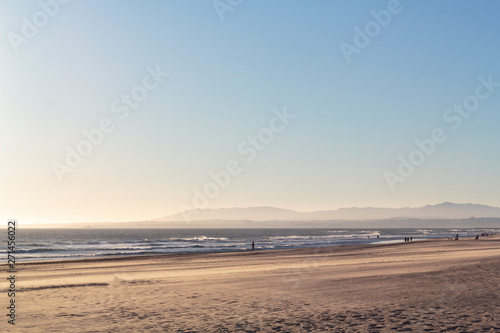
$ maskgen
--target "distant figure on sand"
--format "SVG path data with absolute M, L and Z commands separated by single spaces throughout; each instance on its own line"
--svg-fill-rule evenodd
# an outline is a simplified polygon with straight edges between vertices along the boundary
M 476 235 L 475 239 L 478 240 L 479 239 L 479 235 Z
M 460 235 L 456 234 L 455 240 L 459 240 L 459 236 Z
M 254 251 L 255 245 L 253 240 L 252 243 L 252 251 Z
M 410 241 L 412 241 L 412 237 L 410 237 Z

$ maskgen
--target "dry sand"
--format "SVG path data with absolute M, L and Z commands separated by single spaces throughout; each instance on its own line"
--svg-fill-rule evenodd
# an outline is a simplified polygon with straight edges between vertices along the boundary
M 431 241 L 371 246 L 343 246 L 306 249 L 236 253 L 163 256 L 18 265 L 16 302 L 17 316 L 15 329 L 7 324 L 6 269 L 2 264 L 0 305 L 3 310 L 0 332 L 278 332 L 385 332 L 402 331 L 425 332 L 500 332 L 500 238 L 485 238 L 479 240 Z

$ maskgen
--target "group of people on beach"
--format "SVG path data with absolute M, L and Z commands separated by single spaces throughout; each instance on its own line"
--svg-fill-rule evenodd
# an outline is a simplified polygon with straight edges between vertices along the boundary
M 406 242 L 412 242 L 413 241 L 412 237 L 405 237 L 404 240 Z
M 475 240 L 478 240 L 479 238 L 479 236 L 484 236 L 482 237 L 488 236 L 492 236 L 493 234 L 493 232 L 484 232 L 479 235 L 478 233 L 475 237 Z M 448 240 L 459 240 L 459 234 L 455 234 L 457 235 L 453 237 L 454 236 L 448 237 Z M 470 233 L 469 234 L 470 236 Z
M 485 237 L 492 236 L 493 234 L 493 232 L 483 232 L 482 234 L 481 232 L 481 236 Z M 475 239 L 478 240 L 479 238 L 479 234 L 477 235 L 476 235 Z

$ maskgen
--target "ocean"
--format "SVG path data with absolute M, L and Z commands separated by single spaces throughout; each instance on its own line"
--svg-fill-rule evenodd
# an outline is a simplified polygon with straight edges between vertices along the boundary
M 358 229 L 98 229 L 21 229 L 16 230 L 16 263 L 39 261 L 145 255 L 245 251 L 251 250 L 251 244 L 255 241 L 255 250 L 296 248 L 350 244 L 371 244 L 393 242 L 403 242 L 405 237 L 413 237 L 413 240 L 448 237 L 459 235 L 459 237 L 472 237 L 483 232 L 500 232 L 500 229 Z M 1 257 L 6 258 L 7 246 L 0 248 Z

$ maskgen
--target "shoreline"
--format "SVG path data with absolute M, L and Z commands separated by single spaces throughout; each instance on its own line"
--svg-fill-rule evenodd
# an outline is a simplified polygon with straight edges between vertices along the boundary
M 127 260 L 135 260 L 148 259 L 156 257 L 187 256 L 209 255 L 218 254 L 241 254 L 262 252 L 285 251 L 302 250 L 307 249 L 326 248 L 367 247 L 374 246 L 372 247 L 406 244 L 403 240 L 390 240 L 384 241 L 383 239 L 374 243 L 350 244 L 344 244 L 334 245 L 294 247 L 277 249 L 258 249 L 254 251 L 248 250 L 221 251 L 203 252 L 166 253 L 126 255 L 106 256 L 99 257 L 64 259 L 42 260 L 34 260 L 16 263 L 16 266 L 31 265 L 36 265 L 77 262 L 81 261 L 88 262 L 99 262 Z M 409 243 L 442 241 L 449 241 L 445 238 L 429 238 L 427 239 L 416 239 Z M 482 236 L 481 239 L 488 238 L 500 237 L 500 235 L 496 234 L 492 236 Z M 474 236 L 462 236 L 461 240 L 473 239 Z M 8 264 L 0 264 L 0 273 L 3 269 Z
M 404 244 L 406 242 L 397 240 L 385 241 L 382 240 L 376 243 L 330 245 L 318 246 L 298 247 L 278 249 L 259 249 L 254 251 L 250 250 L 219 251 L 207 252 L 174 253 L 156 254 L 119 255 L 113 256 L 104 256 L 97 258 L 56 259 L 52 260 L 29 261 L 16 263 L 16 266 L 52 264 L 60 264 L 76 262 L 100 262 L 115 261 L 132 260 L 151 259 L 157 257 L 188 256 L 221 255 L 219 254 L 230 255 L 250 255 L 263 252 L 267 253 L 299 250 L 324 248 L 328 249 L 339 248 L 346 248 L 351 247 L 355 248 L 360 247 L 371 247 L 390 246 Z M 411 243 L 434 241 L 442 241 L 447 240 L 444 238 L 434 238 L 430 239 L 423 239 L 413 240 Z M 8 264 L 2 264 L 0 267 L 0 273 L 4 267 Z
M 299 257 L 330 256 L 348 256 L 373 250 L 382 255 L 386 249 L 388 251 L 394 248 L 401 247 L 402 249 L 407 248 L 417 247 L 424 244 L 440 246 L 439 245 L 458 247 L 465 245 L 472 245 L 480 243 L 500 241 L 500 235 L 494 235 L 475 240 L 472 236 L 455 241 L 444 238 L 414 240 L 410 242 L 406 242 L 402 241 L 398 242 L 370 244 L 345 244 L 310 247 L 302 247 L 283 249 L 271 249 L 221 252 L 156 254 L 144 255 L 128 255 L 111 257 L 72 259 L 20 262 L 16 263 L 16 268 L 29 270 L 31 267 L 58 266 L 73 265 L 71 266 L 121 263 L 125 264 L 144 263 L 159 263 L 180 262 L 210 260 L 222 260 L 226 261 L 242 259 L 258 259 L 262 257 L 274 257 L 279 259 L 283 259 Z M 7 263 L 0 265 L 0 272 L 5 274 L 8 270 Z

